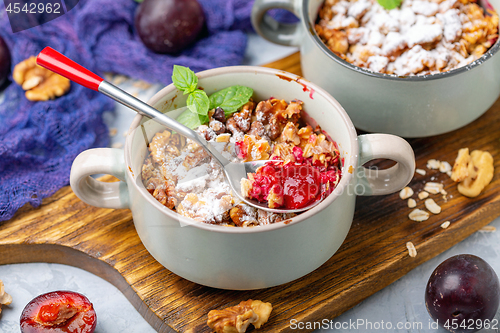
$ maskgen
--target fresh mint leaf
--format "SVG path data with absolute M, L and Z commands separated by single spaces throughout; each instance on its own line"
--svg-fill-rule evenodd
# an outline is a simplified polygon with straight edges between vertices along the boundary
M 207 95 L 204 91 L 200 90 L 196 90 L 191 93 L 190 94 L 187 99 L 187 105 L 190 111 L 201 115 L 207 115 L 209 110 L 209 103 L 210 105 L 209 99 Z
M 378 3 L 383 7 L 388 10 L 394 9 L 400 6 L 402 2 L 402 0 L 377 0 Z
M 194 92 L 197 88 L 198 82 L 198 78 L 193 71 L 186 67 L 174 65 L 173 69 L 172 80 L 176 88 L 183 92 L 184 95 Z
M 207 115 L 199 115 L 195 113 L 191 112 L 188 108 L 188 110 L 186 110 L 177 117 L 176 120 L 177 121 L 182 124 L 191 129 L 195 129 L 201 125 L 207 123 L 209 119 Z
M 210 101 L 210 109 L 220 107 L 224 109 L 226 116 L 235 112 L 243 105 L 248 102 L 253 93 L 253 89 L 243 86 L 236 85 L 221 90 L 212 94 L 209 99 Z

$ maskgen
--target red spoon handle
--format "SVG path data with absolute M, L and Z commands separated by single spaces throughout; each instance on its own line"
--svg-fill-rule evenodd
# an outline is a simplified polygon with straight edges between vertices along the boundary
M 50 47 L 46 47 L 41 51 L 37 57 L 37 64 L 73 81 L 86 87 L 93 90 L 98 91 L 99 86 L 103 79 L 97 75 L 73 61 Z

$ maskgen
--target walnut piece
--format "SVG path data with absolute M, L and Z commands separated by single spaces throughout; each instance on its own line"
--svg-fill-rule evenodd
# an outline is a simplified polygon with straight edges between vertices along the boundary
M 243 157 L 245 162 L 259 160 L 268 160 L 270 157 L 269 153 L 271 152 L 271 148 L 268 141 L 264 139 L 260 139 L 256 136 L 244 134 L 243 142 L 240 148 L 242 151 L 240 152 L 242 157 Z
M 13 76 L 14 81 L 20 85 L 26 91 L 25 95 L 28 100 L 35 101 L 46 101 L 63 95 L 70 90 L 70 81 L 67 79 L 59 75 L 36 64 L 36 57 L 32 56 L 18 64 L 14 67 Z
M 1 312 L 1 305 L 10 305 L 12 302 L 12 296 L 5 292 L 4 285 L 2 280 L 0 280 L 0 314 Z M 255 327 L 255 324 L 254 325 Z
M 468 148 L 462 148 L 459 151 L 453 167 L 451 177 L 455 182 L 459 182 L 458 186 L 458 190 L 463 196 L 474 197 L 478 196 L 485 187 L 490 183 L 493 176 L 494 169 L 493 162 L 493 158 L 489 152 L 476 150 L 470 153 Z
M 456 182 L 460 182 L 464 180 L 468 175 L 468 165 L 470 161 L 469 149 L 467 148 L 463 148 L 459 150 L 459 151 L 453 167 L 451 176 L 452 180 Z
M 231 219 L 236 226 L 242 227 L 246 227 L 258 225 L 257 216 L 257 210 L 253 207 L 242 203 L 235 206 L 230 210 L 229 214 Z
M 240 302 L 238 305 L 221 310 L 211 310 L 208 314 L 208 318 L 207 323 L 209 327 L 217 333 L 244 333 L 251 323 L 257 329 L 261 327 L 268 319 L 272 310 L 272 306 L 271 303 L 248 299 L 250 300 Z

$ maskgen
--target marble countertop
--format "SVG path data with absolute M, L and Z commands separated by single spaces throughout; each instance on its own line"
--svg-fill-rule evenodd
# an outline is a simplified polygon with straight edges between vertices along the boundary
M 427 281 L 432 272 L 442 261 L 456 254 L 470 253 L 483 258 L 500 274 L 500 233 L 479 231 L 443 253 L 414 269 L 397 281 L 368 298 L 350 310 L 331 320 L 327 318 L 320 322 L 308 324 L 319 329 L 315 332 L 406 332 L 410 333 L 435 332 L 448 332 L 443 329 L 436 329 L 432 324 L 424 304 L 424 292 Z M 43 293 L 58 290 L 69 290 L 79 292 L 87 296 L 93 304 L 98 318 L 96 333 L 126 332 L 131 333 L 151 333 L 156 332 L 141 316 L 118 289 L 103 279 L 78 268 L 57 264 L 31 263 L 0 266 L 0 279 L 4 282 L 6 291 L 13 296 L 13 303 L 9 306 L 4 306 L 0 315 L 0 332 L 5 333 L 19 332 L 19 317 L 24 307 L 31 299 Z M 249 45 L 244 64 L 257 65 L 273 61 L 295 52 L 295 48 L 277 46 L 267 42 L 255 35 L 249 35 Z M 112 136 L 110 146 L 119 147 L 124 144 L 124 134 L 136 113 L 118 105 L 115 111 L 106 113 L 105 120 L 110 128 L 116 128 L 117 135 Z M 146 90 L 136 91 L 141 99 L 146 100 L 162 87 L 155 85 Z M 119 86 L 133 94 L 136 89 L 131 82 L 125 81 Z M 500 217 L 490 224 L 500 229 Z M 498 332 L 499 328 L 479 331 L 483 333 Z M 494 319 L 500 320 L 500 311 Z M 300 327 L 296 327 L 297 331 L 301 331 Z

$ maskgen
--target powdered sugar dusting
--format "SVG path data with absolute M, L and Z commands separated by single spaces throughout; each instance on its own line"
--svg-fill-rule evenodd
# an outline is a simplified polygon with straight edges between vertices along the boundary
M 332 13 L 321 18 L 316 28 L 320 36 L 333 51 L 355 65 L 377 72 L 401 75 L 430 74 L 445 71 L 466 65 L 478 59 L 492 44 L 498 36 L 498 17 L 496 12 L 487 17 L 473 1 L 441 0 L 404 0 L 400 8 L 386 10 L 375 0 L 365 0 L 343 1 L 330 0 L 331 9 L 326 4 L 321 13 Z M 344 30 L 347 34 L 331 33 L 328 29 Z M 349 44 L 347 53 L 341 48 L 343 40 Z M 335 49 L 336 44 L 339 48 Z

